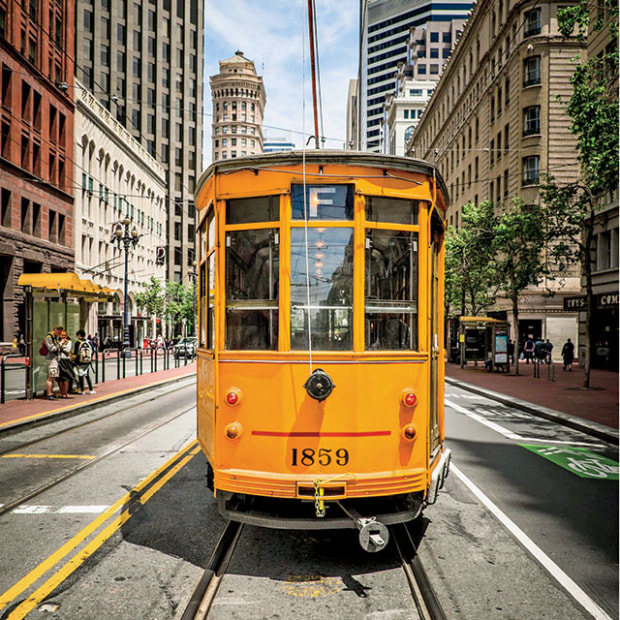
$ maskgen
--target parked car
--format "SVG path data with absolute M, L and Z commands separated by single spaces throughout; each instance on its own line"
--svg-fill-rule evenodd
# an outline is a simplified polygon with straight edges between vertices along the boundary
M 175 359 L 184 358 L 191 358 L 195 357 L 197 345 L 197 337 L 183 337 L 173 346 L 174 356 Z

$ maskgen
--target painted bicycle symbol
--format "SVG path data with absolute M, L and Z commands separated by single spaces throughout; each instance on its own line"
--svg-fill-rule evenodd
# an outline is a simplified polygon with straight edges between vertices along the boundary
M 567 464 L 569 468 L 579 473 L 598 478 L 607 478 L 609 475 L 618 474 L 619 470 L 618 466 L 609 465 L 595 458 L 583 459 L 584 458 L 579 459 L 572 457 L 567 457 Z

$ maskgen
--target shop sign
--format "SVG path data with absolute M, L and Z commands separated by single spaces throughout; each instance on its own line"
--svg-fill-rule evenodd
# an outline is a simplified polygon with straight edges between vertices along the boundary
M 601 294 L 596 297 L 597 301 L 597 309 L 616 308 L 618 307 L 618 293 L 612 293 L 608 294 Z
M 619 480 L 619 464 L 615 461 L 585 448 L 519 444 L 524 448 L 531 451 L 582 478 L 606 480 Z
M 585 310 L 586 306 L 587 296 L 576 296 L 574 297 L 565 297 L 563 300 L 563 307 L 564 311 L 578 311 Z

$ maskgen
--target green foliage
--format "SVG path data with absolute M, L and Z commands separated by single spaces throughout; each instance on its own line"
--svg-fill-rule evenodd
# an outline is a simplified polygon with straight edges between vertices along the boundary
M 494 304 L 497 287 L 494 283 L 496 279 L 493 257 L 494 224 L 496 219 L 493 204 L 486 201 L 478 205 L 469 203 L 463 207 L 462 221 L 464 226 L 459 229 L 449 228 L 446 238 L 445 293 L 447 307 L 460 308 L 461 313 L 475 315 Z
M 194 310 L 195 280 L 193 280 L 188 287 L 178 282 L 166 281 L 166 315 L 176 324 L 180 324 L 184 319 L 188 324 L 193 325 Z
M 151 316 L 163 314 L 164 306 L 164 297 L 162 287 L 159 280 L 152 276 L 148 284 L 145 284 L 145 290 L 135 295 L 136 305 L 146 311 L 147 315 Z
M 514 309 L 520 293 L 529 286 L 538 284 L 545 271 L 543 260 L 543 249 L 545 245 L 545 230 L 543 226 L 544 219 L 541 207 L 537 205 L 526 205 L 519 197 L 512 200 L 512 207 L 498 215 L 494 238 L 496 268 L 500 287 L 512 301 Z

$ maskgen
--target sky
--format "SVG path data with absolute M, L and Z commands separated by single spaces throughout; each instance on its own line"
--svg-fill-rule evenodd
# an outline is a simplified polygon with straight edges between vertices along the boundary
M 219 73 L 219 61 L 232 57 L 238 49 L 255 64 L 258 75 L 262 75 L 267 97 L 264 120 L 264 135 L 284 136 L 302 147 L 304 129 L 306 137 L 314 133 L 308 35 L 306 21 L 307 0 L 205 0 L 205 49 L 204 60 L 205 82 L 204 109 L 204 165 L 211 163 L 211 133 L 212 111 L 209 77 Z M 316 12 L 324 135 L 327 139 L 323 148 L 343 148 L 345 142 L 347 97 L 349 80 L 357 76 L 359 0 L 316 0 Z

